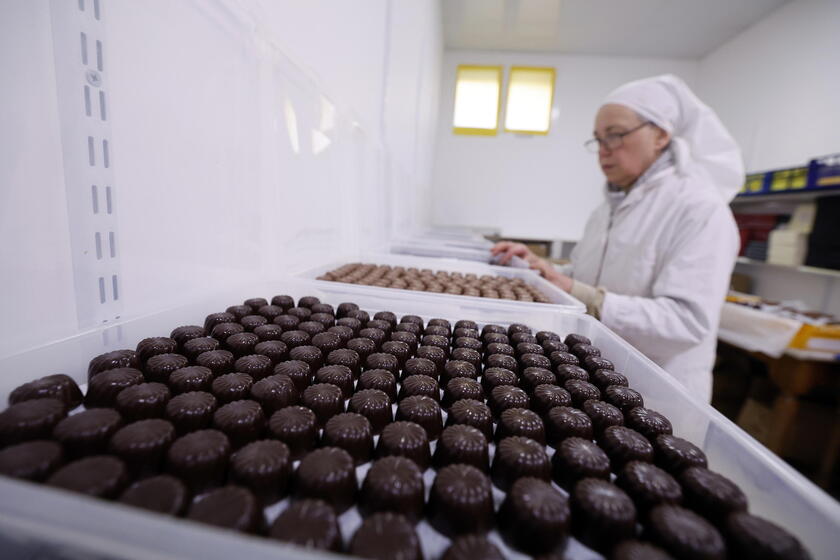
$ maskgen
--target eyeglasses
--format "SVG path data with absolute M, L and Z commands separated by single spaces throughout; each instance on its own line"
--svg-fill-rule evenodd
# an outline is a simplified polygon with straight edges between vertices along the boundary
M 608 134 L 602 139 L 596 136 L 584 143 L 584 147 L 589 151 L 596 154 L 602 146 L 611 151 L 620 148 L 623 144 L 624 137 L 650 124 L 654 124 L 650 121 L 646 121 L 634 128 L 625 132 Z

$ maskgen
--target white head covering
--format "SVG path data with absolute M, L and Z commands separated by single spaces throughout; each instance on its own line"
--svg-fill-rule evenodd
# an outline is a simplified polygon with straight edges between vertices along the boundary
M 671 134 L 672 138 L 671 144 L 678 173 L 697 177 L 707 183 L 714 186 L 726 201 L 730 201 L 743 185 L 745 179 L 744 168 L 739 147 L 721 122 L 714 111 L 702 102 L 681 79 L 673 75 L 663 75 L 626 83 L 607 96 L 604 104 L 618 104 L 628 107 Z

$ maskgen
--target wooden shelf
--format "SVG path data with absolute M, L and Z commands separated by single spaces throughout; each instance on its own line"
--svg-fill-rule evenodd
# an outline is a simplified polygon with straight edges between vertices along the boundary
M 735 261 L 739 264 L 772 268 L 787 270 L 808 274 L 840 278 L 840 270 L 821 268 L 802 265 L 798 266 L 783 265 L 779 265 L 739 256 Z

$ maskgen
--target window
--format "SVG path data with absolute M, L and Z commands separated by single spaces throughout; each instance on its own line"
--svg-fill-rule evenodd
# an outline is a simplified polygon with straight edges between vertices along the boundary
M 456 134 L 497 135 L 501 92 L 502 70 L 501 66 L 475 66 L 461 65 L 457 69 L 453 129 Z
M 510 132 L 536 134 L 548 134 L 549 130 L 554 89 L 555 75 L 555 68 L 537 67 L 511 67 L 508 84 L 505 123 L 505 131 Z

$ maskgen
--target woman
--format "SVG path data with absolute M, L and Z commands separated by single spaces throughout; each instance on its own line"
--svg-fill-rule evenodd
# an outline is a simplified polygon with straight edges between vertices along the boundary
M 719 317 L 740 243 L 738 232 L 728 204 L 744 182 L 744 171 L 739 149 L 713 111 L 701 102 L 678 77 L 666 75 L 628 83 L 611 93 L 596 115 L 594 137 L 587 144 L 597 149 L 600 166 L 607 180 L 606 199 L 591 215 L 564 274 L 520 244 L 500 242 L 491 251 L 504 263 L 514 256 L 524 258 L 550 281 L 585 303 L 586 310 L 666 370 L 696 396 L 707 401 L 711 399 L 712 375 Z

